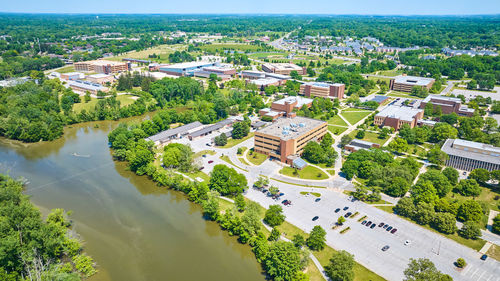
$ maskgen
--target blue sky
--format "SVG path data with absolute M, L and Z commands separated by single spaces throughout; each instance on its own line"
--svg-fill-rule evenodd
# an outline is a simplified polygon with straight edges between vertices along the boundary
M 413 0 L 409 1 L 395 0 L 246 0 L 242 1 L 234 0 L 81 0 L 77 1 L 59 0 L 1 0 L 0 12 L 49 13 L 162 13 L 166 14 L 175 13 L 209 13 L 214 14 L 243 13 L 256 14 L 262 13 L 283 14 L 380 14 L 385 15 L 389 14 L 406 15 L 443 15 L 500 14 L 500 0 L 478 0 L 474 1 L 466 0 Z

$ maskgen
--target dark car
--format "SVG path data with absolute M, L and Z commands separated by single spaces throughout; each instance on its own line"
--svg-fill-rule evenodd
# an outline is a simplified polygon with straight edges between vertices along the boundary
M 362 225 L 365 225 L 367 222 L 365 219 L 362 223 Z
M 391 234 L 393 234 L 397 232 L 397 230 L 395 227 L 391 232 Z
M 268 191 L 267 189 L 264 189 L 260 192 L 265 193 L 269 192 Z
M 315 221 L 319 219 L 319 216 L 316 216 L 312 218 L 312 221 Z
M 382 222 L 377 226 L 380 227 L 384 226 L 384 223 Z
M 366 224 L 367 228 L 368 227 L 373 223 L 370 221 L 368 221 Z
M 350 212 L 347 213 L 343 216 L 346 218 L 352 215 L 352 213 Z
M 370 227 L 371 229 L 375 228 L 376 224 L 374 222 Z
M 280 203 L 284 204 L 288 201 L 286 200 L 284 200 Z
M 205 154 L 203 154 L 202 157 L 205 158 L 208 156 Z
M 214 161 L 213 160 L 209 160 L 208 163 L 209 164 L 213 163 Z
M 485 254 L 483 255 L 482 255 L 480 259 L 484 261 L 486 260 L 488 256 Z
M 383 227 L 383 229 L 385 229 L 390 225 L 387 224 L 386 223 Z
M 350 208 L 347 206 L 342 209 L 345 211 L 349 209 Z
M 393 229 L 393 228 L 394 227 L 390 226 L 385 230 L 388 231 L 389 231 Z
M 281 193 L 283 192 L 279 193 L 279 196 L 281 196 L 285 195 L 285 193 Z
M 337 208 L 335 211 L 335 213 L 338 213 L 340 210 L 340 208 Z
M 322 198 L 319 198 L 315 199 L 315 202 L 319 202 L 321 199 Z
M 382 251 L 386 251 L 391 247 L 387 245 L 383 247 L 382 250 Z

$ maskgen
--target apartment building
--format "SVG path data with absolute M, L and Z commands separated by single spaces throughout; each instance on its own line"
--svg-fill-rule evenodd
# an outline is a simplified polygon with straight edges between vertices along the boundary
M 282 162 L 291 165 L 301 155 L 306 144 L 310 141 L 320 141 L 327 132 L 327 122 L 319 120 L 303 117 L 296 117 L 292 118 L 279 118 L 273 123 L 255 132 L 254 143 L 254 151 L 262 153 L 270 157 L 278 159 Z
M 273 73 L 285 75 L 290 75 L 291 71 L 296 71 L 300 75 L 304 75 L 307 73 L 305 67 L 301 67 L 297 65 L 290 63 L 266 63 L 262 64 L 262 70 L 269 73 Z
M 500 170 L 500 148 L 487 144 L 470 141 L 459 139 L 447 139 L 441 149 L 444 152 L 449 156 L 448 160 L 446 161 L 446 165 L 456 168 L 456 169 L 470 171 L 474 169 L 481 168 L 491 171 L 496 170 Z
M 300 93 L 308 97 L 315 96 L 313 97 L 336 98 L 340 100 L 344 99 L 345 85 L 338 83 L 330 84 L 332 83 L 316 82 L 308 82 L 310 83 L 305 83 L 300 86 Z
M 390 80 L 389 88 L 392 90 L 396 91 L 407 92 L 411 92 L 414 86 L 425 88 L 428 90 L 431 88 L 435 81 L 434 79 L 430 78 L 412 76 L 400 75 Z
M 74 63 L 75 70 L 79 71 L 92 72 L 108 74 L 113 73 L 123 72 L 129 70 L 129 63 L 103 60 L 93 60 L 95 61 L 90 61 L 78 62 Z
M 435 108 L 440 106 L 442 114 L 448 114 L 455 113 L 461 116 L 467 116 L 469 117 L 474 115 L 474 109 L 470 108 L 469 109 L 466 105 L 462 105 L 462 102 L 460 98 L 450 97 L 438 95 L 429 95 L 421 102 L 419 108 L 424 110 L 426 106 L 430 102 Z
M 392 127 L 396 130 L 399 130 L 404 124 L 408 124 L 412 128 L 417 125 L 418 120 L 422 119 L 424 115 L 424 111 L 421 109 L 415 109 L 410 107 L 402 106 L 396 106 L 392 105 L 387 107 L 374 116 L 374 124 L 378 126 L 388 126 Z

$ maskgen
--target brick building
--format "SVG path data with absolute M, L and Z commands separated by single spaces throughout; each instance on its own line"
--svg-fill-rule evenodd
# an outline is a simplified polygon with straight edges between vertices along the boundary
M 424 115 L 424 111 L 420 109 L 415 109 L 410 107 L 402 106 L 389 106 L 374 116 L 374 124 L 378 126 L 388 126 L 398 130 L 400 129 L 402 125 L 407 124 L 412 128 L 417 125 L 418 120 L 422 119 Z
M 411 92 L 414 86 L 425 88 L 429 91 L 435 81 L 434 79 L 430 78 L 411 76 L 401 75 L 401 76 L 394 77 L 396 78 L 390 80 L 389 88 L 392 90 L 404 92 Z
M 90 61 L 78 62 L 74 63 L 75 70 L 79 71 L 92 72 L 108 74 L 113 73 L 128 71 L 129 69 L 129 63 L 103 60 L 93 60 L 95 61 Z
M 344 98 L 345 86 L 344 84 L 337 83 L 333 84 L 320 82 L 312 82 L 308 83 L 305 83 L 300 86 L 300 93 L 308 97 L 314 96 L 315 97 L 337 98 L 337 99 L 341 100 Z
M 307 73 L 305 67 L 301 67 L 297 65 L 290 63 L 264 63 L 266 64 L 262 64 L 262 70 L 266 72 L 279 74 L 286 75 L 290 75 L 291 71 L 296 71 L 300 75 L 304 75 Z
M 295 117 L 294 109 L 300 109 L 304 105 L 308 107 L 312 105 L 313 100 L 308 98 L 298 97 L 294 97 L 292 96 L 273 102 L 270 108 L 265 108 L 258 111 L 261 116 L 266 116 L 270 117 L 274 120 L 280 117 L 284 116 L 289 117 Z
M 460 98 L 458 98 L 436 95 L 429 95 L 422 101 L 419 107 L 421 109 L 425 109 L 426 105 L 430 103 L 435 107 L 433 108 L 440 107 L 443 114 L 448 114 L 455 113 L 462 116 L 472 116 L 474 113 L 474 109 L 469 108 L 465 105 L 462 105 L 462 102 Z

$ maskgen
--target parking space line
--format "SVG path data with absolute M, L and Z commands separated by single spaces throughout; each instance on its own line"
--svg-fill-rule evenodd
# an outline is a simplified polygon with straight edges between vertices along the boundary
M 471 269 L 472 268 L 474 267 L 472 265 L 468 265 L 470 266 L 467 266 L 465 270 L 460 273 L 460 274 L 466 276 L 464 275 L 468 275 L 467 274 Z
M 487 271 L 483 271 L 482 274 L 476 279 L 480 280 L 482 277 L 486 272 Z
M 471 279 L 477 272 L 478 270 L 479 272 L 479 268 L 478 268 L 470 275 Z

